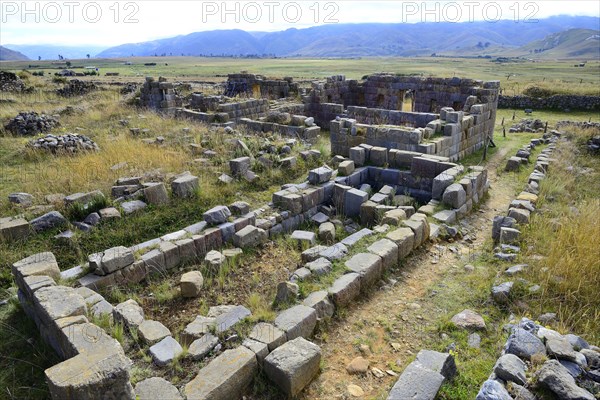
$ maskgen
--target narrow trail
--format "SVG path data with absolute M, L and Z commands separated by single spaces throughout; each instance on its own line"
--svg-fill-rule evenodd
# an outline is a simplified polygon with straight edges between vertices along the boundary
M 412 255 L 401 269 L 391 274 L 390 278 L 398 281 L 388 289 L 376 290 L 367 298 L 361 300 L 345 312 L 346 316 L 333 322 L 326 330 L 326 336 L 315 340 L 322 348 L 324 364 L 321 374 L 303 392 L 301 399 L 351 399 L 347 386 L 353 384 L 359 386 L 365 393 L 358 398 L 385 398 L 388 389 L 398 378 L 387 374 L 379 379 L 371 373 L 361 375 L 350 375 L 345 367 L 356 357 L 361 355 L 370 361 L 370 369 L 374 367 L 383 371 L 390 370 L 393 364 L 401 370 L 408 364 L 408 359 L 419 351 L 426 339 L 430 339 L 437 319 L 450 311 L 437 308 L 428 299 L 436 293 L 431 289 L 437 285 L 442 285 L 449 279 L 461 280 L 462 273 L 446 274 L 449 269 L 457 269 L 468 262 L 469 257 L 480 252 L 485 241 L 490 235 L 493 217 L 500 211 L 504 211 L 514 196 L 514 186 L 505 182 L 499 183 L 498 168 L 507 154 L 507 149 L 503 148 L 493 155 L 487 163 L 488 177 L 491 185 L 487 202 L 465 219 L 469 235 L 453 243 L 442 243 L 438 245 L 430 245 L 420 249 Z M 367 344 L 371 351 L 362 354 L 359 349 L 361 344 Z

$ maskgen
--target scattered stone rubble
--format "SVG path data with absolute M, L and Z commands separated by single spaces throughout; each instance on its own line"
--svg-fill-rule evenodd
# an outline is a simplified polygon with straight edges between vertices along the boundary
M 64 97 L 68 97 L 81 96 L 89 93 L 99 88 L 92 82 L 88 82 L 76 79 L 72 79 L 62 88 L 56 90 L 57 94 Z
M 600 393 L 600 348 L 590 345 L 581 337 L 571 334 L 563 335 L 551 329 L 546 328 L 526 318 L 505 327 L 511 333 L 506 343 L 501 356 L 496 363 L 490 377 L 483 384 L 476 398 L 478 400 L 514 399 L 512 398 L 533 399 L 537 398 L 531 390 L 544 389 L 552 393 L 558 398 L 567 400 L 584 399 L 592 400 L 596 398 L 589 390 L 593 390 L 596 394 Z M 529 373 L 533 368 L 531 359 L 536 356 L 543 356 L 548 358 L 532 377 Z
M 5 129 L 13 134 L 25 136 L 30 136 L 48 132 L 60 124 L 56 117 L 38 113 L 33 111 L 31 112 L 20 112 L 16 117 L 12 119 L 5 125 Z
M 7 92 L 29 92 L 33 91 L 33 87 L 28 88 L 18 75 L 14 73 L 7 71 L 0 71 L 0 91 Z
M 100 149 L 98 145 L 90 138 L 84 135 L 68 133 L 70 134 L 58 135 L 48 134 L 44 137 L 33 140 L 28 143 L 28 146 L 34 149 L 45 150 L 54 153 L 61 153 L 72 154 L 84 151 L 99 151 Z
M 524 119 L 519 123 L 512 125 L 509 129 L 509 133 L 529 132 L 527 133 L 543 132 L 545 125 L 541 120 L 537 119 Z

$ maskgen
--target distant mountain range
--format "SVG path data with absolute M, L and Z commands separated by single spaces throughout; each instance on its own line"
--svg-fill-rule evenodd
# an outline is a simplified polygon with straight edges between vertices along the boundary
M 14 61 L 29 60 L 29 58 L 25 55 L 17 51 L 12 50 L 2 46 L 0 46 L 0 61 Z
M 6 44 L 5 46 L 11 49 L 22 53 L 32 60 L 38 60 L 39 57 L 44 60 L 57 60 L 59 55 L 63 56 L 66 59 L 82 59 L 86 58 L 88 53 L 91 57 L 107 48 L 104 46 L 97 46 L 93 45 L 87 46 L 51 45 L 46 45 L 42 44 L 38 45 L 16 45 Z
M 541 40 L 550 35 L 571 29 L 597 29 L 600 25 L 600 17 L 558 16 L 540 20 L 536 23 L 517 23 L 513 21 L 449 23 L 383 24 L 374 23 L 325 25 L 303 29 L 291 29 L 275 32 L 248 32 L 236 29 L 198 32 L 187 35 L 139 43 L 125 44 L 107 49 L 99 53 L 97 57 L 108 58 L 138 56 L 173 55 L 209 56 L 223 55 L 227 56 L 270 55 L 290 57 L 349 57 L 372 56 L 410 56 L 429 55 L 433 53 L 461 55 L 461 50 L 465 49 L 466 55 L 489 54 L 489 50 L 517 49 L 533 41 Z
M 432 54 L 444 56 L 522 56 L 534 58 L 599 58 L 600 44 L 598 39 L 600 18 L 583 16 L 555 16 L 531 23 L 508 21 L 489 22 L 390 24 L 366 23 L 362 24 L 333 24 L 301 29 L 293 28 L 276 32 L 249 32 L 237 29 L 206 31 L 146 42 L 125 44 L 106 49 L 95 46 L 20 45 L 4 45 L 11 49 L 22 53 L 31 59 L 58 59 L 59 54 L 67 59 L 84 58 L 88 55 L 99 58 L 116 58 L 136 56 L 259 56 L 266 55 L 282 57 L 357 57 L 380 56 L 428 56 Z

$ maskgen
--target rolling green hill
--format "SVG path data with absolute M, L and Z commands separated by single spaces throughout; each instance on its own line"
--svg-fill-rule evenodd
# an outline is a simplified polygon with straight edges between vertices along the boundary
M 573 29 L 552 34 L 542 39 L 530 43 L 511 52 L 509 52 L 517 56 L 523 56 L 532 58 L 555 59 L 566 58 L 589 59 L 600 59 L 600 30 L 580 29 Z

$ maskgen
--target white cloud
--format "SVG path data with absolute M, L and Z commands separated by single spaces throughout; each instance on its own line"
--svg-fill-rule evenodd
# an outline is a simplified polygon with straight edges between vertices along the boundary
M 150 40 L 201 31 L 217 29 L 241 29 L 253 31 L 273 31 L 291 28 L 300 28 L 327 23 L 347 23 L 376 22 L 387 23 L 432 21 L 455 21 L 507 19 L 541 18 L 561 14 L 600 16 L 599 2 L 593 1 L 470 1 L 311 1 L 266 0 L 262 1 L 113 1 L 9 1 L 1 0 L 0 5 L 0 39 L 1 43 L 24 44 L 52 43 L 57 44 L 85 44 L 112 45 Z

